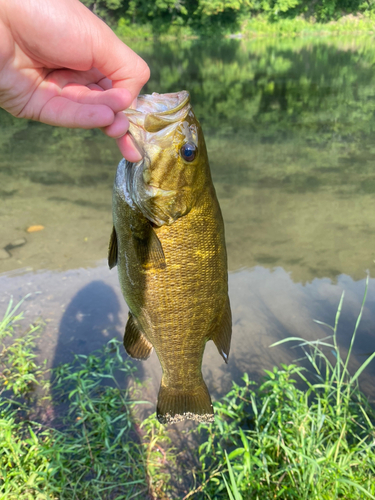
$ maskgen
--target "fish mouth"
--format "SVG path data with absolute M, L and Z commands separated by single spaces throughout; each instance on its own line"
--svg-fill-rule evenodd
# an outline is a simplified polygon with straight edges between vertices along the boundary
M 167 190 L 154 186 L 150 184 L 146 184 L 145 187 L 145 192 L 148 196 L 152 198 L 157 197 L 163 197 L 172 196 L 177 194 L 177 191 L 173 190 Z
M 124 111 L 129 121 L 129 132 L 141 150 L 144 143 L 152 141 L 153 135 L 159 133 L 157 140 L 163 136 L 163 131 L 168 132 L 185 119 L 191 108 L 190 101 L 190 96 L 188 92 L 184 90 L 176 93 L 159 94 L 157 93 L 140 95 L 132 107 Z
M 168 115 L 177 112 L 185 106 L 190 101 L 190 94 L 184 90 L 179 92 L 173 93 L 160 94 L 156 93 L 141 95 L 134 101 L 132 106 L 127 110 L 125 110 L 125 114 L 131 116 L 133 111 L 144 114 L 151 114 Z

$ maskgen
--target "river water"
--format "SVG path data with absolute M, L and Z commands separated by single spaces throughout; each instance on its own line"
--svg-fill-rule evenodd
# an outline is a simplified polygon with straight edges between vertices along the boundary
M 233 338 L 229 364 L 225 366 L 211 341 L 207 345 L 202 370 L 213 399 L 219 399 L 246 370 L 255 380 L 276 364 L 291 362 L 301 354 L 288 344 L 270 348 L 271 343 L 293 335 L 312 340 L 324 337 L 330 332 L 313 319 L 333 324 L 342 291 L 346 292 L 339 327 L 339 344 L 345 354 L 364 295 L 366 274 L 370 274 L 368 295 L 351 365 L 353 371 L 375 350 L 375 194 L 375 43 L 371 37 L 282 40 L 224 40 L 129 44 L 149 62 L 152 76 L 144 92 L 171 92 L 185 89 L 191 92 L 193 106 L 205 133 L 213 178 L 225 220 L 229 267 L 229 284 L 233 318 Z M 98 131 L 65 130 L 16 119 L 0 112 L 0 234 L 0 267 L 0 315 L 4 312 L 11 296 L 17 301 L 30 293 L 23 306 L 27 322 L 41 316 L 47 324 L 39 344 L 39 358 L 48 360 L 48 367 L 72 360 L 73 353 L 89 353 L 113 337 L 122 338 L 128 310 L 120 291 L 116 270 L 109 271 L 106 260 L 111 224 L 111 191 L 116 168 L 121 156 L 113 142 Z M 140 379 L 151 379 L 145 394 L 154 404 L 162 373 L 155 354 L 145 362 L 137 362 Z M 372 400 L 375 396 L 374 382 L 375 366 L 369 366 L 361 379 L 361 387 Z M 31 225 L 42 225 L 45 229 L 31 233 L 25 231 Z

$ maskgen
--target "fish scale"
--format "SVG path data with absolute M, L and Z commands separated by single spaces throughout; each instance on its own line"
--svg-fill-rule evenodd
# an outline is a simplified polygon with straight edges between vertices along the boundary
M 200 421 L 211 421 L 213 417 L 211 400 L 201 372 L 202 360 L 206 342 L 212 339 L 226 362 L 228 357 L 231 333 L 231 317 L 228 294 L 227 267 L 223 221 L 210 174 L 203 134 L 191 108 L 188 92 L 173 94 L 173 103 L 178 105 L 161 112 L 156 110 L 150 118 L 151 102 L 146 95 L 147 105 L 144 122 L 139 115 L 142 111 L 142 95 L 138 100 L 135 123 L 130 129 L 145 159 L 135 165 L 124 160 L 119 164 L 113 195 L 113 213 L 114 227 L 110 244 L 109 260 L 110 268 L 117 264 L 121 289 L 130 310 L 130 314 L 124 337 L 125 348 L 131 356 L 146 359 L 154 348 L 161 364 L 163 374 L 158 397 L 157 414 L 160 422 L 174 422 L 188 418 Z M 165 115 L 169 135 L 163 138 L 163 148 L 155 148 L 156 141 L 145 128 L 141 135 L 142 123 L 152 123 L 153 129 L 162 126 Z M 196 146 L 191 142 L 192 148 L 196 147 L 196 157 L 188 163 L 181 157 L 181 147 L 193 139 L 188 134 L 193 124 L 197 133 Z M 166 217 L 166 222 L 155 223 L 161 216 Z M 155 189 L 144 186 L 145 178 Z M 148 151 L 148 141 L 153 141 L 153 148 Z M 163 127 L 155 132 L 161 136 Z M 133 117 L 128 115 L 131 124 Z

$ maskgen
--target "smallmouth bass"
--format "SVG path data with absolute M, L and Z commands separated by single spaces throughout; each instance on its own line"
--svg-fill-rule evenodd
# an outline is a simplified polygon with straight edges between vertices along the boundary
M 144 158 L 138 163 L 131 163 L 124 159 L 118 165 L 113 193 L 113 229 L 110 241 L 108 262 L 110 269 L 117 265 L 121 290 L 130 310 L 124 337 L 125 351 L 135 359 L 147 359 L 154 347 L 163 371 L 157 406 L 157 418 L 163 423 L 190 419 L 207 422 L 213 420 L 213 409 L 209 393 L 201 373 L 202 360 L 206 342 L 212 339 L 226 363 L 228 358 L 231 338 L 231 314 L 228 294 L 227 265 L 223 220 L 211 177 L 203 133 L 191 107 L 189 92 L 182 91 L 172 94 L 157 94 L 138 96 L 136 109 L 125 110 L 130 123 L 130 133 Z

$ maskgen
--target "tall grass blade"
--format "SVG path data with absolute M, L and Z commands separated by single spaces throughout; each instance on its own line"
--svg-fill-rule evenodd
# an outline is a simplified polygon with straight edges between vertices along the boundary
M 375 500 L 375 497 L 359 484 L 347 479 L 341 477 L 337 479 L 339 483 L 342 483 L 347 484 L 358 490 L 359 490 L 363 493 L 369 498 L 373 500 Z
M 358 328 L 361 320 L 366 300 L 368 288 L 369 281 L 369 277 L 367 274 L 366 280 L 364 297 L 363 298 L 359 315 L 358 315 L 353 335 L 352 336 L 349 348 L 344 367 L 343 374 L 343 378 L 347 370 L 348 365 L 351 355 Z
M 226 463 L 227 463 L 229 475 L 230 476 L 231 490 L 226 481 L 225 482 L 227 488 L 228 494 L 233 495 L 233 500 L 243 500 L 242 495 L 239 493 L 238 488 L 236 482 L 231 464 L 226 449 L 225 451 Z
M 236 500 L 232 493 L 232 492 L 226 480 L 225 476 L 224 475 L 223 478 L 227 491 L 229 498 L 229 500 Z
M 358 378 L 362 373 L 364 370 L 370 363 L 374 358 L 375 356 L 375 351 L 360 367 L 353 376 L 350 380 L 350 384 L 353 384 Z

